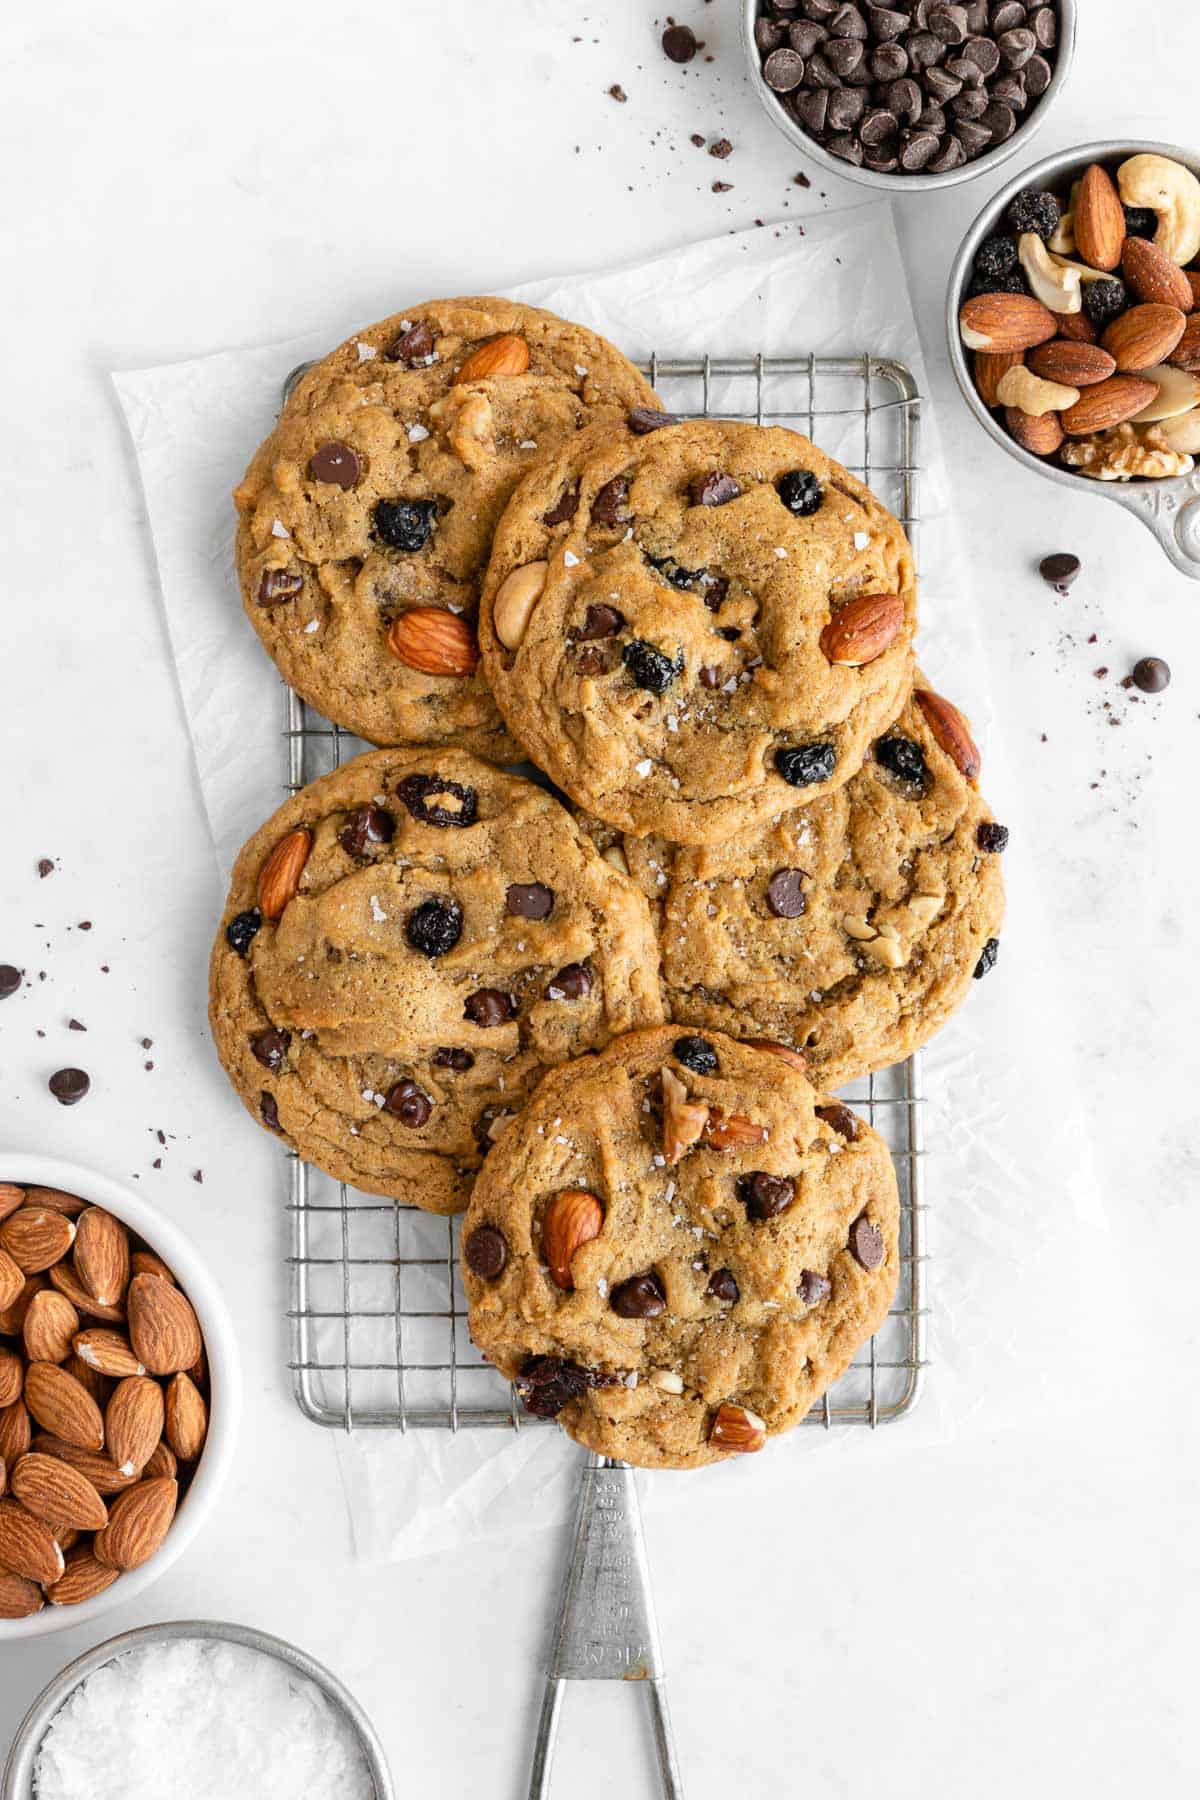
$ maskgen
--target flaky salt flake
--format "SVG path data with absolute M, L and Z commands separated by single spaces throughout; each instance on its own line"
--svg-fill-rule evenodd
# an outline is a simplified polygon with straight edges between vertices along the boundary
M 277 518 L 273 521 L 271 532 L 273 536 L 279 539 L 290 539 L 292 535 L 286 526 Z
M 647 758 L 638 762 L 635 766 L 635 771 L 641 778 L 645 778 L 651 773 L 653 766 L 652 759 Z
M 656 1168 L 666 1167 L 665 1158 L 661 1153 L 655 1153 L 653 1157 L 653 1163 Z
M 375 359 L 379 353 L 375 347 L 359 340 L 356 345 L 359 364 Z
M 574 371 L 576 375 L 582 378 L 587 376 L 589 372 L 588 368 L 582 365 L 574 364 Z
M 568 549 L 564 553 L 564 566 L 568 568 L 578 566 L 581 559 Z
M 870 534 L 865 531 L 855 531 L 853 540 L 855 549 L 861 551 L 866 549 L 870 543 Z
M 679 728 L 679 722 L 676 716 L 667 714 L 665 722 L 669 732 L 678 732 Z
M 410 425 L 406 428 L 407 438 L 411 445 L 428 439 L 430 434 L 427 428 L 418 422 Z
M 385 922 L 389 915 L 384 911 L 380 905 L 376 895 L 372 894 L 370 897 L 370 904 L 372 917 L 375 922 Z
M 600 1298 L 606 1298 L 609 1291 L 609 1284 L 605 1278 L 601 1277 L 597 1281 L 597 1292 Z
M 782 547 L 775 547 L 773 552 L 776 558 L 781 559 L 786 559 L 788 554 L 786 548 Z
M 537 447 L 537 441 L 532 439 L 524 439 L 519 442 L 519 448 L 523 450 L 535 450 Z

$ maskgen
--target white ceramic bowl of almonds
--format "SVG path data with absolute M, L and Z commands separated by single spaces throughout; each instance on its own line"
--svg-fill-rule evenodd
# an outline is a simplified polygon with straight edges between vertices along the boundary
M 6 1470 L 0 1502 L 0 1646 L 89 1622 L 139 1595 L 181 1556 L 203 1527 L 233 1461 L 241 1402 L 240 1367 L 232 1325 L 215 1281 L 185 1235 L 138 1195 L 102 1174 L 56 1158 L 15 1152 L 0 1155 L 0 1302 L 12 1293 L 13 1262 L 38 1293 L 0 1307 L 0 1451 Z M 66 1540 L 63 1587 L 48 1579 Z M 54 1202 L 54 1195 L 74 1197 L 77 1208 Z M 102 1525 L 96 1497 L 99 1489 L 107 1520 Z M 27 1422 L 31 1448 L 21 1451 Z M 96 1451 L 97 1418 L 104 1440 Z

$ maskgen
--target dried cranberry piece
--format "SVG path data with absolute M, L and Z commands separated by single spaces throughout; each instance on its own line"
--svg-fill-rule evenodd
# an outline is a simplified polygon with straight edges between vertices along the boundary
M 538 1417 L 549 1418 L 556 1416 L 570 1401 L 580 1398 L 596 1382 L 592 1374 L 578 1364 L 567 1359 L 545 1355 L 534 1355 L 527 1360 L 515 1384 L 527 1411 Z

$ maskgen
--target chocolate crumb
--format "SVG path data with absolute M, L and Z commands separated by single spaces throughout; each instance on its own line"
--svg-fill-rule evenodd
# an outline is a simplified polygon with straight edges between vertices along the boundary
M 55 865 L 51 859 L 47 858 L 40 858 L 37 864 L 38 876 L 43 879 L 50 875 L 54 870 Z
M 153 1070 L 155 1066 L 153 1060 L 147 1060 L 144 1064 L 144 1070 L 148 1072 Z
M 68 1029 L 74 1031 L 83 1032 L 88 1029 L 82 1022 L 72 1017 L 68 1022 Z
M 625 103 L 628 97 L 623 88 L 618 84 L 613 84 L 607 91 L 610 96 L 616 101 L 620 103 Z
M 722 194 L 731 191 L 733 184 L 721 181 L 715 181 L 712 185 L 712 192 L 716 194 Z
M 1097 679 L 1102 679 L 1108 675 L 1109 671 L 1107 666 L 1102 665 L 1093 670 L 1093 676 Z
M 729 157 L 733 149 L 732 142 L 724 137 L 715 141 L 709 148 L 709 155 L 722 160 Z
M 703 135 L 699 133 L 692 133 L 689 141 L 696 147 L 704 147 L 705 143 L 705 139 Z
M 78 929 L 82 931 L 90 931 L 92 928 L 92 921 L 88 920 L 78 921 Z
M 152 1167 L 157 1170 L 162 1169 L 163 1159 L 160 1157 L 153 1159 Z
M 167 1140 L 164 1132 L 161 1129 L 157 1129 L 155 1134 L 159 1144 L 165 1146 Z
M 153 1040 L 147 1036 L 140 1040 L 142 1048 L 147 1050 L 151 1048 L 153 1044 Z
M 811 188 L 811 180 L 807 174 L 802 171 L 795 173 L 792 179 L 795 185 L 805 189 Z
M 193 1172 L 192 1178 L 195 1183 L 199 1184 L 203 1184 L 203 1173 L 202 1169 L 198 1169 Z

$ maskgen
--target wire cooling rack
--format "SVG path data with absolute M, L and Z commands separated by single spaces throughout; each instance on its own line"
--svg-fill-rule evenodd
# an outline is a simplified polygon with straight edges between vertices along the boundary
M 290 1154 L 290 1365 L 296 1400 L 306 1417 L 325 1427 L 345 1429 L 528 1429 L 544 1424 L 524 1413 L 508 1384 L 470 1342 L 458 1263 L 459 1223 L 350 1189 Z M 682 416 L 711 416 L 790 426 L 811 437 L 864 481 L 903 523 L 917 549 L 920 400 L 912 375 L 901 363 L 869 357 L 652 358 L 642 367 L 670 410 Z M 901 1199 L 901 1274 L 896 1301 L 883 1326 L 803 1423 L 812 1428 L 847 1423 L 874 1426 L 903 1417 L 918 1399 L 926 1360 L 923 1101 L 919 1056 L 846 1089 L 844 1095 L 885 1138 L 894 1158 Z M 367 746 L 320 717 L 289 690 L 287 700 L 288 790 L 293 792 Z

